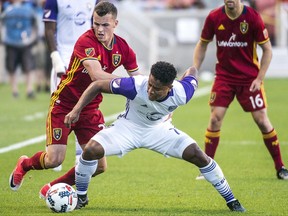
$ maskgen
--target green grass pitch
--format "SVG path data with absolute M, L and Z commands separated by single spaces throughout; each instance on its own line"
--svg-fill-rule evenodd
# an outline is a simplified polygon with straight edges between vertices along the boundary
M 196 167 L 183 161 L 172 158 L 167 158 L 147 150 L 140 149 L 127 154 L 123 158 L 109 157 L 107 172 L 93 179 L 89 188 L 89 205 L 83 209 L 68 213 L 69 215 L 102 216 L 120 216 L 149 215 L 160 216 L 217 215 L 221 216 L 239 214 L 230 211 L 226 206 L 225 202 L 208 182 L 194 180 L 199 172 Z M 288 209 L 287 201 L 288 181 L 277 180 L 272 159 L 263 143 L 261 135 L 250 114 L 244 113 L 238 103 L 234 101 L 227 113 L 222 127 L 220 144 L 215 159 L 221 167 L 235 195 L 247 210 L 243 215 L 275 216 L 287 215 Z M 37 95 L 37 99 L 33 101 L 27 100 L 24 95 L 24 86 L 22 86 L 22 95 L 16 100 L 12 98 L 9 85 L 1 84 L 0 89 L 1 94 L 0 117 L 0 160 L 1 164 L 0 193 L 0 215 L 7 216 L 39 215 L 44 216 L 54 214 L 46 206 L 44 201 L 38 198 L 39 189 L 46 183 L 61 175 L 69 169 L 75 162 L 74 135 L 70 136 L 66 158 L 61 172 L 56 172 L 52 170 L 38 171 L 30 171 L 25 177 L 24 183 L 18 192 L 11 191 L 8 184 L 8 178 L 16 163 L 18 157 L 24 154 L 30 156 L 36 152 L 44 149 L 44 142 L 5 152 L 1 152 L 5 147 L 37 137 L 45 135 L 45 122 L 49 101 L 49 95 L 42 93 Z M 281 146 L 283 162 L 288 166 L 288 132 L 287 128 L 288 114 L 287 107 L 288 79 L 268 79 L 264 82 L 269 105 L 268 112 L 271 121 L 277 131 Z M 208 99 L 208 94 L 190 100 L 188 105 L 181 107 L 174 113 L 173 120 L 175 126 L 189 134 L 198 142 L 200 147 L 203 148 L 204 133 L 207 126 L 209 114 Z M 105 95 L 101 108 L 106 117 L 124 109 L 125 98 L 112 95 Z M 210 84 L 200 82 L 199 89 Z

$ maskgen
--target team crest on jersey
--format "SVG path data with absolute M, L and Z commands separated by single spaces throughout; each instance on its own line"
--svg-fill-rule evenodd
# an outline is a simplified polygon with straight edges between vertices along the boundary
M 249 26 L 247 22 L 245 21 L 243 22 L 241 22 L 240 25 L 240 30 L 242 34 L 243 34 L 247 33 Z
M 53 131 L 53 136 L 55 140 L 60 140 L 62 136 L 62 129 L 60 128 L 54 128 Z
M 86 48 L 85 51 L 86 56 L 94 56 L 95 55 L 95 51 L 94 48 Z
M 211 92 L 210 99 L 210 103 L 213 103 L 215 101 L 216 97 L 216 93 L 215 92 Z
M 115 67 L 116 67 L 120 64 L 121 60 L 121 55 L 119 54 L 113 54 L 112 58 L 112 62 Z

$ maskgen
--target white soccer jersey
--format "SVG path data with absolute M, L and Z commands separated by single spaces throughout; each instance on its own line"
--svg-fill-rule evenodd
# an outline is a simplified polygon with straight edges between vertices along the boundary
M 182 81 L 173 81 L 173 87 L 167 97 L 161 101 L 150 101 L 148 97 L 148 77 L 139 75 L 134 77 L 124 78 L 118 78 L 111 81 L 111 89 L 113 93 L 124 95 L 127 99 L 126 111 L 122 118 L 119 118 L 107 128 L 97 133 L 92 139 L 101 144 L 103 148 L 106 156 L 113 155 L 122 156 L 136 148 L 144 148 L 152 150 L 164 155 L 178 158 L 182 158 L 184 150 L 190 145 L 197 142 L 184 132 L 174 127 L 170 121 L 166 121 L 168 117 L 178 106 L 186 104 L 192 97 L 197 87 L 197 80 L 192 76 L 187 76 Z
M 197 80 L 192 76 L 186 76 L 183 80 L 179 81 L 175 80 L 173 83 L 173 87 L 165 99 L 161 101 L 150 101 L 148 97 L 148 76 L 137 75 L 139 76 L 135 76 L 126 78 L 117 78 L 111 81 L 111 89 L 114 94 L 121 94 L 127 98 L 126 111 L 122 116 L 132 122 L 141 126 L 151 126 L 156 125 L 165 121 L 169 118 L 169 116 L 178 106 L 186 104 L 192 97 L 197 87 Z
M 57 48 L 64 63 L 68 67 L 71 55 L 73 51 L 74 45 L 80 35 L 81 35 L 89 29 L 91 28 L 92 22 L 92 16 L 96 2 L 96 0 L 80 0 L 50 0 L 46 2 L 43 18 L 43 22 L 47 21 L 58 22 L 56 27 L 57 31 L 56 38 L 57 44 Z

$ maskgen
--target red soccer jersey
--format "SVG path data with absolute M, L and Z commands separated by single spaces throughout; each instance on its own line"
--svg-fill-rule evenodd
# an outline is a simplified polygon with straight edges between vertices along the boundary
M 224 5 L 210 12 L 205 21 L 201 36 L 201 40 L 206 41 L 212 41 L 215 34 L 216 35 L 217 57 L 218 62 L 216 64 L 216 79 L 220 79 L 235 84 L 249 84 L 257 77 L 259 70 L 259 63 L 256 51 L 256 45 L 266 43 L 269 39 L 268 34 L 260 15 L 255 10 L 248 6 L 244 6 L 241 15 L 235 19 L 232 19 L 227 16 Z
M 119 66 L 123 65 L 126 70 L 130 72 L 136 71 L 138 67 L 136 60 L 136 56 L 133 50 L 132 50 L 124 39 L 114 34 L 113 45 L 112 49 L 109 49 L 99 42 L 94 33 L 93 29 L 92 28 L 79 37 L 75 45 L 73 53 L 71 57 L 69 67 L 65 75 L 63 75 L 57 89 L 53 94 L 51 98 L 51 105 L 60 104 L 65 109 L 71 110 L 78 101 L 82 94 L 92 81 L 87 71 L 82 63 L 85 60 L 90 59 L 94 59 L 99 61 L 104 71 L 111 73 Z M 83 110 L 82 113 L 83 113 L 92 109 L 97 109 L 102 100 L 102 95 L 98 94 Z

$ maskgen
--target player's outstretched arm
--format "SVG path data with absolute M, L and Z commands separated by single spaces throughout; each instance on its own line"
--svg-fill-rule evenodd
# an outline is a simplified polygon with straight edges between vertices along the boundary
M 193 57 L 193 63 L 195 67 L 196 67 L 198 71 L 199 70 L 202 64 L 202 63 L 204 60 L 209 42 L 205 41 L 203 41 L 200 39 L 198 43 L 197 42 L 196 46 L 194 50 Z
M 186 70 L 181 78 L 182 81 L 184 77 L 189 76 L 194 76 L 197 80 L 198 78 L 198 69 L 197 71 L 196 67 L 192 66 L 193 67 L 190 67 Z
M 72 110 L 71 112 L 70 112 L 65 116 L 64 123 L 66 127 L 70 128 L 72 123 L 74 123 L 78 121 L 81 110 L 94 99 L 97 94 L 101 92 L 106 93 L 112 93 L 110 87 L 110 83 L 111 79 L 107 79 L 109 80 L 100 80 L 92 82 L 85 91 L 84 91 L 79 100 Z

